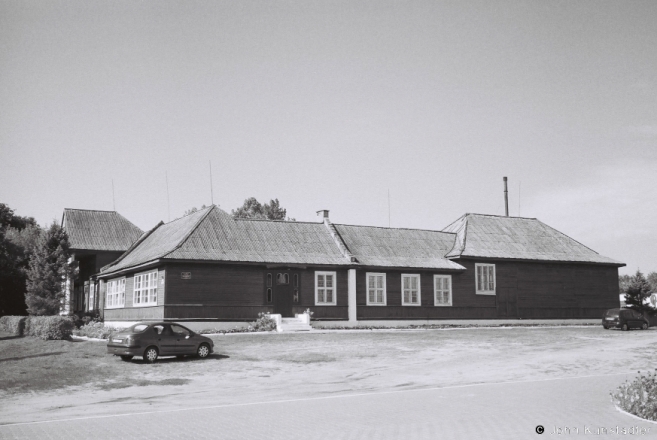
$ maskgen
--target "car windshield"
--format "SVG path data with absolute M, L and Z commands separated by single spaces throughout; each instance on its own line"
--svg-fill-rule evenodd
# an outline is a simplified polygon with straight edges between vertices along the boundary
M 619 315 L 619 310 L 617 310 L 611 309 L 613 310 L 609 310 L 606 312 L 606 316 L 613 317 L 618 317 Z
M 146 324 L 137 324 L 131 327 L 132 332 L 139 333 L 140 333 L 144 331 L 148 328 L 148 325 Z

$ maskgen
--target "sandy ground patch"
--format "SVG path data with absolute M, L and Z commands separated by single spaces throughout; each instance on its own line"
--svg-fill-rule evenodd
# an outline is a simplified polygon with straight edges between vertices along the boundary
M 79 368 L 93 368 L 105 377 L 94 377 L 87 382 L 40 391 L 11 391 L 7 385 L 0 393 L 0 424 L 102 414 L 127 413 L 147 410 L 241 403 L 351 393 L 363 393 L 402 389 L 417 389 L 479 383 L 488 383 L 624 373 L 654 369 L 657 349 L 657 330 L 624 332 L 604 330 L 600 327 L 570 327 L 566 328 L 513 328 L 450 330 L 305 333 L 301 334 L 239 335 L 213 336 L 216 352 L 207 360 L 165 358 L 153 365 L 145 364 L 139 359 L 126 363 L 105 354 L 105 343 L 92 341 L 82 342 L 92 354 Z M 5 348 L 8 341 L 0 341 L 0 366 L 16 368 L 29 359 L 13 360 Z M 75 366 L 69 366 L 75 376 Z

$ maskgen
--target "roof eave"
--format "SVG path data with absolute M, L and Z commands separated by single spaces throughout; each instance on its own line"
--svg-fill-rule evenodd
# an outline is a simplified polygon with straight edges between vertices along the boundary
M 498 261 L 519 262 L 555 263 L 564 264 L 582 264 L 601 265 L 623 267 L 627 264 L 620 262 L 600 262 L 576 260 L 561 260 L 539 259 L 519 258 L 497 257 L 486 256 L 466 255 L 461 255 L 453 257 L 445 257 L 451 260 L 457 259 L 472 260 L 485 260 L 490 261 L 494 260 Z

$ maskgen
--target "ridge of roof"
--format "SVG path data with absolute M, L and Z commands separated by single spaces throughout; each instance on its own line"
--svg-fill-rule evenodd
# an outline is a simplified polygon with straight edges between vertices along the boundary
M 463 215 L 466 216 L 479 216 L 492 217 L 501 218 L 516 219 L 535 220 L 539 220 L 536 218 L 527 217 L 513 216 L 499 215 L 487 214 L 471 213 L 467 213 Z
M 214 205 L 210 205 L 209 207 L 205 208 L 207 211 L 199 217 L 197 221 L 190 229 L 186 234 L 174 248 L 169 251 L 162 254 L 157 258 L 161 258 L 174 252 L 182 246 L 196 230 L 199 226 L 207 217 L 214 208 L 220 209 Z
M 323 222 L 300 221 L 276 220 L 257 218 L 233 218 L 233 220 L 238 221 L 264 222 L 276 223 L 297 224 L 308 224 L 321 225 Z
M 120 215 L 116 210 L 104 210 L 90 209 L 70 208 L 64 208 L 64 211 L 79 211 L 98 212 L 111 212 L 116 213 Z
M 336 223 L 332 223 L 333 225 L 340 226 L 354 227 L 371 228 L 381 229 L 394 230 L 420 231 L 427 232 L 435 232 L 447 234 L 453 234 L 455 233 L 438 230 L 429 229 L 411 228 L 402 228 L 390 227 L 378 226 L 358 225 L 344 224 Z
M 120 256 L 118 258 L 107 265 L 100 268 L 100 272 L 104 271 L 110 267 L 116 265 L 121 261 L 136 247 L 140 244 L 158 228 L 164 225 L 164 221 L 160 221 L 157 225 L 148 231 L 145 232 Z

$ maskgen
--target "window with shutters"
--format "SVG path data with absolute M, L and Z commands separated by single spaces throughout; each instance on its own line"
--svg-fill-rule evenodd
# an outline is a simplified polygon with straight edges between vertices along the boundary
M 402 305 L 407 306 L 419 306 L 421 303 L 420 275 L 410 274 L 402 274 Z
M 386 293 L 386 273 L 366 273 L 367 305 L 380 305 L 385 306 L 387 302 Z
M 315 274 L 315 305 L 337 305 L 336 296 L 336 272 L 327 272 L 317 271 Z
M 434 275 L 434 306 L 452 306 L 451 275 Z
M 476 281 L 476 294 L 489 295 L 496 295 L 496 284 L 495 265 L 491 264 L 475 263 Z

